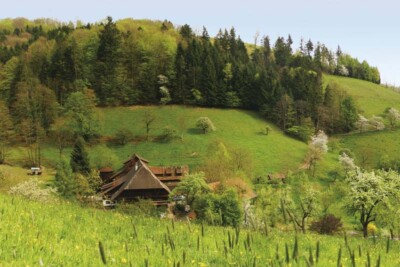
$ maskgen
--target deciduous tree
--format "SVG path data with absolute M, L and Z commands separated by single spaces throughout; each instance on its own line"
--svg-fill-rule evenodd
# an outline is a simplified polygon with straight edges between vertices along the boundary
M 364 237 L 368 237 L 368 225 L 377 220 L 377 216 L 379 211 L 379 207 L 383 207 L 393 205 L 397 205 L 398 201 L 399 201 L 400 177 L 398 173 L 394 171 L 385 171 L 381 170 L 373 171 L 361 171 L 358 167 L 356 170 L 349 173 L 346 180 L 349 185 L 349 190 L 347 200 L 347 207 L 350 212 L 359 216 L 359 221 L 362 227 Z

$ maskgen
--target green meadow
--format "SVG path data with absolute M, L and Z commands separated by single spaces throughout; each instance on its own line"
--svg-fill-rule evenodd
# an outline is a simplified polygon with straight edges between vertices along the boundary
M 152 165 L 182 165 L 187 164 L 194 170 L 199 167 L 206 158 L 215 153 L 218 143 L 222 143 L 226 146 L 228 151 L 232 149 L 241 149 L 252 156 L 254 175 L 265 175 L 272 172 L 295 170 L 301 165 L 307 150 L 306 144 L 284 135 L 282 131 L 272 124 L 267 122 L 255 112 L 236 109 L 222 109 L 176 106 L 136 106 L 130 107 L 98 108 L 98 112 L 101 119 L 101 133 L 102 137 L 99 142 L 88 147 L 89 157 L 95 157 L 101 147 L 107 146 L 118 159 L 119 165 L 114 167 L 121 167 L 123 162 L 134 153 L 136 153 L 149 160 Z M 57 148 L 53 143 L 43 144 L 42 152 L 44 165 L 55 166 L 59 159 L 59 154 Z M 111 140 L 119 129 L 129 129 L 135 137 L 133 141 L 123 146 L 113 144 Z M 195 126 L 198 118 L 204 116 L 209 117 L 217 128 L 215 132 L 204 134 Z M 156 118 L 151 125 L 149 141 L 145 140 L 146 133 L 143 118 L 144 112 L 152 112 Z M 167 125 L 177 131 L 177 138 L 168 142 L 160 141 L 159 137 Z M 26 149 L 20 147 L 12 149 L 9 160 L 14 163 L 19 163 L 26 155 Z M 69 158 L 71 148 L 68 148 L 62 153 Z M 268 135 L 264 134 L 267 125 L 270 129 Z M 181 141 L 180 135 L 184 135 Z
M 378 164 L 382 157 L 386 157 L 392 160 L 399 159 L 400 144 L 399 140 L 400 132 L 398 129 L 391 130 L 388 128 L 382 131 L 371 131 L 360 133 L 357 130 L 349 134 L 336 136 L 340 141 L 340 146 L 349 149 L 355 154 L 357 164 L 363 167 L 370 168 L 377 168 Z M 355 99 L 361 114 L 369 118 L 373 115 L 378 115 L 384 117 L 384 112 L 387 108 L 392 107 L 400 110 L 400 93 L 388 88 L 372 83 L 360 80 L 336 76 L 324 75 L 324 83 L 335 82 L 341 86 L 345 91 Z
M 161 266 L 277 266 L 396 266 L 400 265 L 399 250 L 399 242 L 385 239 L 363 239 L 359 237 L 327 236 L 308 234 L 300 234 L 290 233 L 271 231 L 252 231 L 248 230 L 207 226 L 186 221 L 174 222 L 167 219 L 149 218 L 139 214 L 131 216 L 113 211 L 107 211 L 81 207 L 77 204 L 57 201 L 45 204 L 0 194 L 1 237 L 0 266 Z

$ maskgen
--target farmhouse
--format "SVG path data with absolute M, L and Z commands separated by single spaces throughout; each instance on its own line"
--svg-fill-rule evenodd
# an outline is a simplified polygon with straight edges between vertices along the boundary
M 142 158 L 135 153 L 128 161 L 124 162 L 124 166 L 121 170 L 110 177 L 111 182 L 104 185 L 101 190 L 102 190 L 101 194 L 113 200 L 118 200 L 133 201 L 139 199 L 151 199 L 155 205 L 163 205 L 167 203 L 168 197 L 171 191 L 189 171 L 188 166 L 174 167 L 150 167 L 147 160 Z

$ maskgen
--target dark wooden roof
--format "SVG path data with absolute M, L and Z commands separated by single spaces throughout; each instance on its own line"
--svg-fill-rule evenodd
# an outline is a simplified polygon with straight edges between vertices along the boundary
M 113 169 L 112 168 L 107 166 L 108 167 L 104 167 L 100 169 L 99 168 L 99 172 L 104 173 L 108 173 L 113 172 Z
M 129 166 L 129 169 L 125 169 L 119 172 L 120 177 L 112 182 L 107 184 L 102 187 L 102 194 L 111 194 L 111 200 L 116 199 L 120 194 L 126 190 L 158 190 L 165 191 L 166 194 L 170 193 L 170 189 L 156 177 L 152 171 L 148 168 L 147 162 L 143 161 L 140 157 L 134 157 L 130 160 L 134 160 L 135 164 L 134 166 Z

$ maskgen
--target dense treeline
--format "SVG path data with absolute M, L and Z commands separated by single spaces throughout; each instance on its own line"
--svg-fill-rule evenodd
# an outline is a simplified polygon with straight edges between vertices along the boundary
M 272 44 L 268 37 L 264 37 L 261 44 L 250 49 L 237 35 L 234 29 L 221 31 L 212 39 L 205 28 L 198 36 L 187 24 L 177 29 L 169 22 L 136 21 L 129 19 L 121 20 L 116 23 L 110 17 L 98 24 L 64 24 L 48 20 L 29 21 L 22 19 L 0 21 L 0 99 L 5 102 L 17 130 L 25 135 L 25 139 L 36 143 L 42 132 L 47 133 L 72 93 L 93 89 L 98 106 L 171 103 L 200 105 L 214 107 L 239 107 L 258 110 L 266 117 L 294 136 L 303 139 L 316 129 L 323 129 L 329 133 L 350 131 L 358 117 L 354 101 L 334 84 L 324 88 L 321 81 L 323 72 L 353 77 L 380 83 L 378 70 L 338 50 L 334 53 L 320 43 L 302 42 L 299 49 L 294 49 L 292 39 L 280 37 Z

